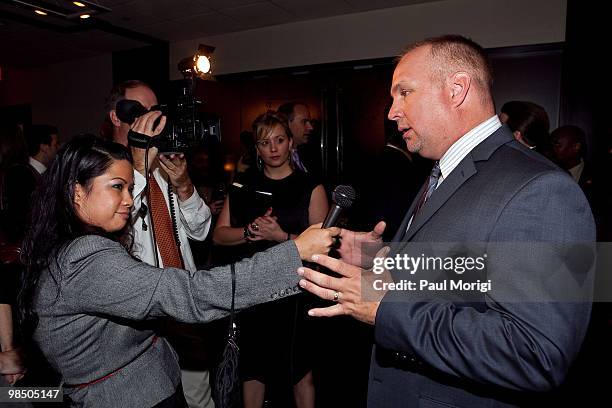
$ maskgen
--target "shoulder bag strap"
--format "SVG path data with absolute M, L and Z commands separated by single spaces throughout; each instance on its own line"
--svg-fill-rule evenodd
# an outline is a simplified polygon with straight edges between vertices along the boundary
M 231 267 L 232 287 L 232 295 L 230 315 L 230 319 L 229 338 L 236 338 L 236 326 L 234 321 L 235 313 L 235 290 L 236 282 L 235 265 L 233 262 L 230 267 Z

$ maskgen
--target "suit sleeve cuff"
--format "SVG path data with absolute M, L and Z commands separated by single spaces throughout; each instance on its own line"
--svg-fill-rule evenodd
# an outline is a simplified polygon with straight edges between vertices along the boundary
M 386 349 L 411 353 L 415 351 L 409 343 L 408 338 L 404 333 L 417 329 L 411 326 L 412 320 L 409 315 L 410 313 L 409 300 L 405 298 L 401 299 L 392 291 L 387 293 L 381 302 L 377 311 L 375 329 L 375 340 L 376 344 Z

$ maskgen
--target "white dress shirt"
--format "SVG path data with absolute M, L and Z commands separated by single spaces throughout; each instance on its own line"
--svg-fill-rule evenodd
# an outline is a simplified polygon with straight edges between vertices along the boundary
M 186 200 L 181 202 L 176 194 L 172 193 L 176 211 L 181 253 L 184 262 L 185 270 L 196 271 L 196 267 L 188 241 L 188 238 L 203 242 L 209 231 L 211 223 L 211 211 L 194 188 L 192 196 Z M 134 255 L 142 261 L 152 265 L 156 265 L 156 252 L 160 267 L 164 267 L 158 249 L 153 249 L 154 242 L 152 233 L 150 213 L 146 215 L 144 220 L 147 226 L 146 230 L 143 229 L 143 219 L 138 215 L 143 199 L 146 203 L 146 196 L 144 191 L 146 184 L 146 178 L 139 172 L 134 169 L 134 205 L 132 209 L 132 217 L 134 236 Z M 153 170 L 153 174 L 168 204 L 168 184 L 158 168 Z
M 582 159 L 581 159 L 579 164 L 573 167 L 568 170 L 572 177 L 576 182 L 580 182 L 580 178 L 585 166 L 584 160 Z
M 46 170 L 47 168 L 46 166 L 37 160 L 32 157 L 29 157 L 29 163 L 38 173 L 42 175 Z

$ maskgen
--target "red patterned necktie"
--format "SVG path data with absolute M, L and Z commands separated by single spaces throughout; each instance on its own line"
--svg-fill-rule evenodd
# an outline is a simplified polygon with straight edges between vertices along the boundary
M 161 256 L 164 267 L 170 267 L 183 268 L 183 263 L 179 249 L 173 233 L 173 227 L 167 204 L 162 191 L 154 176 L 152 174 L 149 178 L 149 198 L 156 242 Z

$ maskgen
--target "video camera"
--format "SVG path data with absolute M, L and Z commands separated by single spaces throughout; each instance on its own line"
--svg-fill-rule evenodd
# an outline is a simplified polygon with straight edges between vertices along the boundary
M 150 146 L 158 148 L 160 154 L 184 153 L 191 148 L 205 144 L 213 137 L 219 143 L 221 138 L 220 131 L 220 121 L 218 117 L 197 112 L 197 107 L 200 102 L 193 95 L 189 87 L 185 86 L 181 88 L 181 93 L 176 99 L 176 103 L 169 109 L 167 105 L 157 105 L 148 110 L 137 101 L 124 99 L 117 102 L 116 107 L 116 113 L 119 120 L 130 125 L 139 117 L 151 111 L 161 111 L 167 118 L 166 124 L 162 133 L 152 138 L 130 130 L 128 134 L 128 144 L 133 147 L 146 148 Z M 158 119 L 154 126 L 158 124 L 160 119 Z

